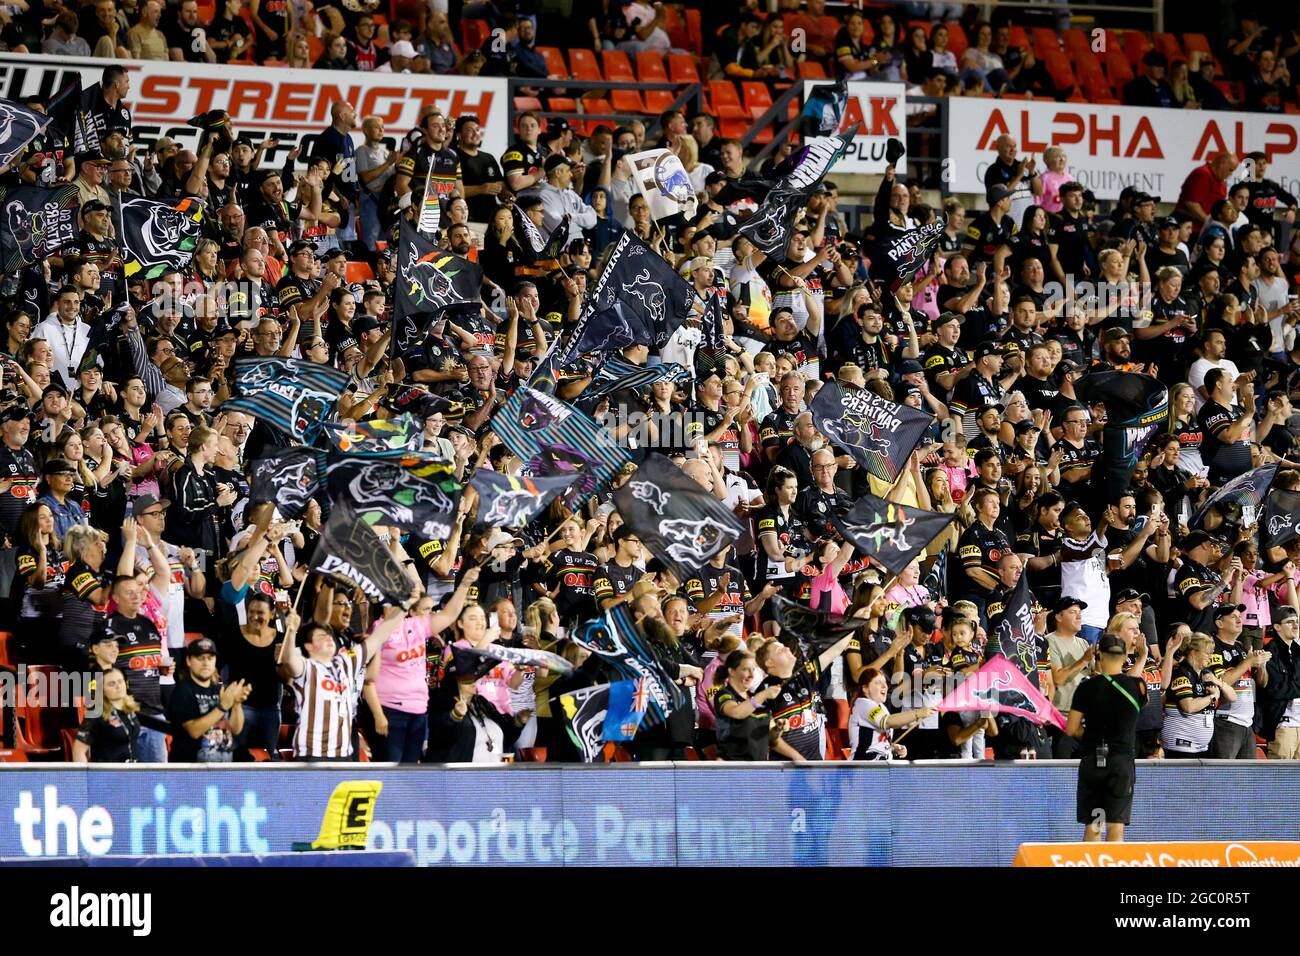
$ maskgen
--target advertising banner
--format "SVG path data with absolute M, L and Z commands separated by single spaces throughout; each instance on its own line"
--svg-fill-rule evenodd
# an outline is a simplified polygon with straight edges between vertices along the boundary
M 1021 867 L 1300 867 L 1300 842 L 1243 842 L 1165 842 L 1110 844 L 1088 843 L 1046 844 L 1022 844 L 1012 865 Z
M 886 144 L 891 137 L 906 143 L 906 97 L 904 84 L 865 82 L 848 82 L 848 96 L 846 106 L 837 133 L 844 133 L 858 123 L 861 127 L 844 154 L 836 163 L 831 175 L 838 173 L 859 174 L 882 174 L 887 166 L 885 155 Z M 900 170 L 906 162 L 906 156 L 898 161 Z M 808 87 L 819 86 L 823 83 L 808 83 Z
M 1131 185 L 1166 202 L 1175 202 L 1188 173 L 1219 151 L 1230 150 L 1240 156 L 1259 149 L 1269 154 L 1272 166 L 1268 175 L 1292 192 L 1300 185 L 1296 175 L 1300 172 L 1300 116 L 1272 114 L 1148 108 L 1039 101 L 1015 101 L 974 98 L 952 98 L 947 102 L 950 167 L 948 186 L 952 192 L 984 194 L 984 172 L 996 158 L 995 142 L 1003 134 L 1016 139 L 1021 157 L 1034 156 L 1043 170 L 1042 152 L 1054 144 L 1067 152 L 1067 170 L 1100 199 L 1117 199 L 1123 188 Z
M 214 108 L 229 111 L 236 134 L 246 134 L 256 143 L 274 136 L 280 147 L 264 156 L 264 164 L 279 166 L 290 148 L 329 127 L 331 104 L 343 98 L 356 108 L 358 126 L 353 139 L 364 142 L 359 126 L 362 118 L 373 114 L 383 120 L 387 137 L 394 143 L 416 125 L 421 109 L 427 104 L 437 105 L 449 118 L 473 113 L 483 121 L 483 150 L 499 157 L 509 145 L 507 81 L 499 78 L 381 73 L 199 64 L 164 61 L 127 61 L 122 64 L 130 72 L 130 89 L 125 103 L 131 112 L 135 140 L 143 149 L 165 135 L 187 148 L 196 148 L 201 131 L 186 124 L 189 119 Z M 0 53 L 0 98 L 15 100 L 34 94 L 48 102 L 80 75 L 85 88 L 99 82 L 108 60 Z

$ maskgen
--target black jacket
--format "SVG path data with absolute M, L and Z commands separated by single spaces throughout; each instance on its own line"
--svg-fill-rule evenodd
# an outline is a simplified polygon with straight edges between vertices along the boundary
M 1278 638 L 1267 646 L 1273 655 L 1266 665 L 1268 684 L 1258 689 L 1258 704 L 1261 735 L 1270 741 L 1274 739 L 1277 727 L 1290 701 L 1300 697 L 1300 642 L 1294 642 L 1289 646 Z

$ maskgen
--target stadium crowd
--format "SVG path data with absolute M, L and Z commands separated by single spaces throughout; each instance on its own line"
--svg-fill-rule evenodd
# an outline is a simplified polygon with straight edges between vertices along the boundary
M 978 201 L 929 206 L 903 169 L 889 168 L 865 228 L 850 232 L 829 179 L 807 201 L 779 264 L 735 230 L 762 202 L 785 146 L 758 166 L 705 115 L 673 113 L 580 137 L 566 122 L 523 113 L 502 156 L 484 153 L 478 117 L 429 111 L 401 138 L 339 101 L 329 126 L 277 168 L 263 161 L 270 144 L 209 115 L 199 150 L 133 142 L 129 74 L 109 65 L 91 112 L 101 147 L 75 156 L 51 127 L 4 176 L 6 185 L 71 181 L 81 196 L 78 233 L 53 256 L 8 276 L 0 374 L 0 588 L 22 662 L 101 672 L 106 709 L 81 725 L 74 759 L 172 761 L 278 758 L 492 761 L 546 752 L 548 761 L 581 759 L 557 697 L 611 679 L 603 662 L 566 636 L 603 610 L 624 603 L 690 701 L 625 746 L 634 759 L 866 759 L 1071 757 L 1076 741 L 1015 716 L 936 711 L 933 683 L 980 667 L 994 621 L 1023 574 L 1033 594 L 1039 686 L 1064 714 L 1104 632 L 1121 636 L 1149 693 L 1139 726 L 1144 756 L 1255 758 L 1258 733 L 1274 758 L 1300 757 L 1300 540 L 1261 549 L 1257 502 L 1212 497 L 1231 478 L 1277 462 L 1276 489 L 1300 489 L 1292 392 L 1297 382 L 1295 200 L 1269 178 L 1265 155 L 1214 157 L 1171 198 L 1129 191 L 1108 210 L 1069 178 L 1061 149 L 1026 157 L 1004 136 Z M 341 421 L 387 420 L 414 409 L 424 418 L 420 448 L 443 456 L 460 483 L 480 470 L 517 475 L 522 461 L 496 434 L 497 413 L 557 340 L 568 341 L 610 245 L 626 230 L 645 241 L 694 287 L 693 313 L 662 349 L 625 348 L 629 363 L 680 362 L 688 376 L 584 401 L 598 354 L 562 366 L 554 392 L 601 422 L 637 455 L 658 450 L 745 521 L 746 533 L 685 581 L 651 556 L 603 487 L 570 509 L 556 502 L 529 528 L 482 528 L 478 495 L 466 488 L 452 534 L 436 541 L 383 528 L 390 551 L 418 583 L 407 611 L 310 571 L 324 524 L 319 501 L 292 521 L 250 498 L 250 468 L 289 439 L 262 419 L 229 409 L 237 357 L 290 357 L 343 369 L 351 378 L 331 413 Z M 1032 62 L 1011 63 L 1000 31 L 976 30 L 975 57 L 943 57 L 939 30 L 900 38 L 888 12 L 827 25 L 821 0 L 783 13 L 813 19 L 821 47 L 849 76 L 917 80 L 913 69 L 951 71 L 961 86 L 1036 83 Z M 481 309 L 455 321 L 436 315 L 418 346 L 393 354 L 399 221 L 416 222 L 428 183 L 439 198 L 441 247 L 482 267 Z M 934 414 L 936 423 L 891 486 L 817 431 L 808 406 L 828 381 Z M 58 3 L 39 48 L 61 54 L 188 58 L 195 2 L 184 0 L 159 32 L 161 4 L 100 1 L 88 17 Z M 1079 399 L 1086 376 L 1109 370 L 1148 372 L 1169 386 L 1169 415 L 1134 466 L 1129 487 L 1108 495 L 1102 467 L 1108 408 Z M 204 201 L 204 234 L 187 265 L 149 281 L 127 276 L 113 208 L 129 196 Z M 956 515 L 954 523 L 896 578 L 845 543 L 827 517 L 870 493 L 900 505 Z M 406 64 L 392 23 L 386 59 L 363 54 L 374 24 L 365 3 L 315 8 L 347 45 L 326 43 L 331 68 L 463 69 L 466 60 L 435 11 Z M 700 202 L 697 215 L 655 220 L 621 156 L 658 145 L 679 155 Z M 251 42 L 259 58 L 294 57 L 291 4 L 252 4 L 258 35 L 238 41 L 238 3 L 226 3 L 201 55 L 227 60 Z M 868 621 L 853 637 L 812 654 L 776 632 L 774 595 Z M 790 55 L 772 25 L 742 16 L 718 60 L 727 75 L 780 77 Z M 867 279 L 874 243 L 938 221 L 945 232 L 915 278 L 894 288 Z M 475 679 L 458 675 L 451 644 L 554 650 L 577 668 L 570 676 L 502 663 Z M 662 43 L 635 4 L 591 18 L 593 43 Z M 554 260 L 526 257 L 511 204 L 547 239 L 564 229 Z M 1230 45 L 1242 70 L 1272 71 L 1249 21 Z M 705 345 L 700 324 L 712 298 L 723 303 L 724 341 Z M 19 3 L 3 36 L 17 50 L 32 9 Z M 524 76 L 524 52 L 481 67 Z M 528 20 L 505 18 L 525 48 Z M 628 427 L 637 412 L 659 426 Z

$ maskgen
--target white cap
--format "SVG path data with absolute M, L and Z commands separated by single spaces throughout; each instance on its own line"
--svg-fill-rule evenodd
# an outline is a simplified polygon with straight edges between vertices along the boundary
M 409 58 L 415 58 L 417 53 L 412 43 L 406 40 L 399 40 L 391 45 L 389 49 L 390 56 L 403 56 Z

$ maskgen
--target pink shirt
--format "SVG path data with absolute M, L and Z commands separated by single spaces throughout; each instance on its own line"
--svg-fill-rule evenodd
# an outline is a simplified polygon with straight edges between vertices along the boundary
M 970 480 L 975 474 L 973 462 L 969 457 L 965 466 L 954 466 L 945 461 L 939 466 L 947 475 L 951 497 L 954 502 L 960 503 L 964 497 Z
M 1066 183 L 1075 181 L 1074 177 L 1068 172 L 1055 173 L 1050 170 L 1042 173 L 1040 177 L 1043 187 L 1043 193 L 1039 200 L 1039 204 L 1047 213 L 1058 213 L 1062 210 L 1063 206 L 1060 196 L 1060 187 Z
M 380 648 L 380 667 L 377 685 L 379 700 L 384 707 L 405 713 L 416 714 L 426 713 L 428 704 L 428 691 L 426 661 L 426 646 L 429 635 L 428 617 L 406 618 L 397 630 Z
M 511 663 L 501 662 L 477 681 L 477 693 L 495 707 L 499 713 L 511 716 L 514 712 L 511 701 L 508 683 L 514 676 L 516 669 Z M 455 642 L 454 646 L 471 647 L 470 641 L 463 640 Z
M 832 613 L 843 614 L 849 603 L 846 595 L 833 572 L 831 567 L 827 567 L 811 581 L 811 606 L 823 610 L 828 610 L 823 593 L 829 593 L 829 609 Z
M 1268 591 L 1260 588 L 1258 582 L 1267 575 L 1261 570 L 1257 569 L 1247 574 L 1242 589 L 1242 603 L 1246 608 L 1243 617 L 1244 627 L 1258 627 L 1265 628 L 1271 625 L 1271 613 L 1269 604 Z
M 913 299 L 912 306 L 927 315 L 931 322 L 941 314 L 937 298 L 941 282 L 937 280 L 932 282 Z M 922 279 L 930 274 L 931 262 L 927 261 L 924 266 L 917 274 L 916 279 Z M 941 271 L 945 260 L 941 260 L 939 268 Z

